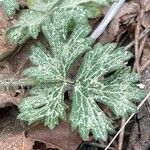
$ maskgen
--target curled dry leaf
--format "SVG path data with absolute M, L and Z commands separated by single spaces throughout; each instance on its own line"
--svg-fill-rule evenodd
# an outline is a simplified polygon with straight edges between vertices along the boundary
M 26 132 L 26 136 L 31 139 L 33 139 L 37 141 L 40 141 L 46 143 L 47 147 L 50 148 L 56 148 L 66 150 L 76 150 L 79 145 L 81 144 L 82 140 L 77 132 L 71 130 L 69 123 L 65 122 L 63 122 L 59 124 L 55 129 L 49 130 L 50 129 L 46 127 L 41 124 L 35 126 L 31 126 Z
M 32 150 L 32 147 L 34 143 L 30 138 L 30 140 L 25 137 L 24 132 L 25 127 L 23 123 L 16 119 L 15 114 L 16 112 L 10 108 L 9 111 L 5 109 L 1 109 L 0 112 L 1 112 L 0 121 L 0 149 L 3 150 Z

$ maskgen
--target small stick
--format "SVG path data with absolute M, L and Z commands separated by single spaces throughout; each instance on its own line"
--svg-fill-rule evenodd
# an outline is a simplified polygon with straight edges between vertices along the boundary
M 138 73 L 140 73 L 140 68 L 139 61 L 140 63 L 139 52 L 139 39 L 141 28 L 141 19 L 144 13 L 144 11 L 142 8 L 139 16 L 138 19 L 138 21 L 135 32 L 135 58 L 134 69 L 137 70 Z
M 132 118 L 136 113 L 131 114 L 130 116 L 125 123 L 116 134 L 114 137 L 105 149 L 106 150 L 108 150 L 111 145 L 117 137 L 125 127 Z M 137 109 L 138 111 L 147 100 L 150 96 L 150 91 L 147 96 L 143 99 L 141 103 L 138 105 Z
M 94 39 L 95 40 L 103 33 L 107 26 L 111 21 L 117 13 L 122 6 L 124 4 L 125 0 L 119 0 L 115 2 L 111 7 L 104 18 L 98 26 L 93 32 L 90 37 Z
M 146 61 L 140 69 L 140 73 L 142 73 L 147 67 L 150 63 L 150 55 L 148 56 Z
M 118 144 L 119 142 L 118 146 L 118 150 L 122 150 L 123 142 L 125 130 L 125 128 L 123 129 L 122 130 L 119 136 L 119 139 Z M 124 117 L 121 121 L 121 128 L 125 123 L 126 119 Z
M 146 34 L 142 41 L 141 42 L 139 50 L 139 59 L 142 59 L 141 58 L 145 44 L 147 40 L 148 35 Z M 139 61 L 140 61 L 141 60 L 139 60 Z
M 148 34 L 150 30 L 150 28 L 146 28 L 140 35 L 139 40 L 140 40 Z M 130 49 L 134 44 L 135 42 L 135 40 L 134 40 L 126 46 L 125 49 L 126 50 Z
M 137 70 L 138 74 L 140 69 L 139 62 L 139 53 L 138 55 L 139 47 L 139 39 L 140 29 L 140 25 L 138 20 L 138 23 L 136 27 L 135 34 L 135 47 L 134 45 L 135 49 L 135 59 L 134 66 L 134 70 Z

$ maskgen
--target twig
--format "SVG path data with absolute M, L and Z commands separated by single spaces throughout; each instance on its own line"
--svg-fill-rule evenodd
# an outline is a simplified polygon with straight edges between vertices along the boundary
M 140 40 L 148 34 L 150 30 L 150 28 L 146 28 L 140 35 L 139 40 Z M 130 49 L 135 43 L 135 40 L 134 40 L 126 46 L 125 49 L 126 50 Z
M 138 73 L 140 73 L 140 68 L 139 61 L 140 63 L 139 52 L 139 39 L 141 28 L 141 19 L 144 13 L 144 11 L 142 8 L 139 16 L 138 19 L 138 21 L 135 32 L 135 58 L 134 69 L 137 70 Z
M 150 63 L 150 53 L 149 56 L 148 56 L 146 61 L 140 69 L 140 73 L 142 73 L 147 67 Z
M 93 142 L 91 143 L 85 143 L 90 146 L 95 146 L 96 147 L 105 149 L 107 147 L 104 145 L 102 145 L 98 143 Z M 116 148 L 110 147 L 109 146 L 109 150 L 118 150 Z
M 139 59 L 140 62 L 141 58 L 145 44 L 147 40 L 148 35 L 146 34 L 142 41 L 141 42 L 139 50 L 139 57 L 140 61 Z
M 118 144 L 119 142 L 118 146 L 118 150 L 122 150 L 123 140 L 124 138 L 125 128 L 123 129 L 122 130 L 119 136 L 119 139 Z M 124 117 L 121 121 L 121 128 L 123 126 L 126 120 Z
M 103 33 L 107 26 L 111 21 L 117 13 L 122 6 L 124 4 L 125 0 L 119 0 L 115 2 L 111 7 L 104 18 L 98 26 L 93 32 L 90 37 L 94 39 L 95 40 Z
M 121 132 L 132 118 L 136 113 L 134 113 L 131 115 L 130 116 L 125 123 L 116 134 L 114 137 L 105 149 L 106 150 L 108 150 L 111 145 L 113 142 Z M 141 103 L 138 105 L 137 109 L 138 111 L 141 107 L 147 100 L 150 96 L 150 91 L 147 96 L 143 99 Z

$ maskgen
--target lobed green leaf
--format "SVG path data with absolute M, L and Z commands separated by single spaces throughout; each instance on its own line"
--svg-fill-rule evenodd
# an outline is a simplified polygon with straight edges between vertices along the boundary
M 47 1 L 43 0 L 28 0 L 27 2 L 29 9 L 23 11 L 18 20 L 17 24 L 15 25 L 7 31 L 7 36 L 9 40 L 15 44 L 21 44 L 26 41 L 29 37 L 36 39 L 38 35 L 41 30 L 41 25 L 46 21 L 51 20 L 53 17 L 57 19 L 55 16 L 57 12 L 60 16 L 66 16 L 66 12 L 72 16 L 76 16 L 77 20 L 79 19 L 78 24 L 79 23 L 81 23 L 79 21 L 84 22 L 88 20 L 88 17 L 96 17 L 97 14 L 98 16 L 100 11 L 99 7 L 100 5 L 107 4 L 108 1 L 109 3 L 109 0 L 87 0 L 82 1 L 76 0 L 77 1 L 71 0 L 51 0 Z M 85 4 L 83 5 L 80 4 Z
M 2 7 L 6 15 L 9 16 L 9 17 L 14 15 L 17 9 L 18 11 L 19 9 L 19 5 L 18 0 L 0 0 L 0 7 Z
M 32 95 L 28 97 L 26 97 L 20 106 L 20 110 L 21 112 L 18 117 L 19 119 L 23 120 L 28 121 L 29 124 L 33 123 L 37 121 L 43 120 L 45 125 L 52 129 L 57 125 L 58 125 L 59 119 L 60 117 L 63 121 L 64 120 L 66 119 L 66 115 L 65 110 L 67 107 L 67 106 L 64 102 L 64 85 L 60 84 L 51 84 L 44 83 L 46 84 L 38 84 L 34 87 L 32 88 L 31 93 Z
M 92 51 L 87 52 L 84 58 L 84 61 L 78 72 L 76 79 L 76 83 L 74 92 L 73 97 L 72 111 L 70 117 L 71 123 L 73 128 L 78 129 L 80 133 L 83 138 L 88 138 L 89 132 L 92 132 L 95 138 L 95 139 L 99 139 L 106 140 L 108 132 L 114 131 L 113 130 L 110 119 L 106 117 L 104 112 L 99 108 L 97 102 L 103 104 L 111 109 L 116 116 L 126 117 L 130 114 L 136 111 L 136 106 L 131 102 L 136 102 L 145 96 L 145 92 L 137 87 L 136 84 L 139 79 L 136 73 L 131 72 L 130 68 L 125 67 L 125 63 L 132 55 L 130 52 L 126 51 L 122 48 L 117 48 L 115 44 L 107 44 L 105 45 L 97 44 Z

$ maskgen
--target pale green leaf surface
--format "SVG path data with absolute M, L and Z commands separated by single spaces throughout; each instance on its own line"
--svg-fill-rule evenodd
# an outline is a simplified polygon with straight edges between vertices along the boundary
M 52 53 L 51 57 L 50 54 L 46 53 L 46 49 L 40 44 L 35 45 L 37 46 L 32 46 L 32 50 L 33 52 L 31 56 L 30 55 L 30 60 L 38 67 L 32 67 L 28 69 L 25 71 L 25 75 L 27 75 L 30 77 L 36 78 L 37 81 L 38 79 L 38 82 L 61 82 L 65 81 L 68 72 L 77 58 L 84 53 L 89 50 L 91 50 L 90 46 L 92 42 L 92 39 L 88 38 L 87 37 L 91 30 L 90 26 L 86 24 L 84 24 L 80 26 L 74 26 L 73 30 L 71 33 L 66 23 L 67 20 L 62 20 L 60 25 L 58 27 L 57 25 L 57 21 L 54 19 L 56 22 L 53 23 L 47 22 L 45 24 L 42 28 L 45 35 L 48 40 Z M 69 18 L 68 23 L 69 24 L 70 23 L 70 19 Z
M 30 36 L 35 39 L 36 39 L 41 29 L 41 25 L 43 21 L 45 18 L 45 14 L 43 13 L 30 10 L 24 10 L 22 13 L 22 14 L 18 20 L 18 21 L 13 27 L 8 30 L 6 34 L 7 34 L 7 38 L 11 41 L 17 44 L 20 44 L 26 41 Z
M 96 3 L 98 4 L 96 5 L 107 5 L 113 0 L 65 0 L 61 3 L 61 7 L 69 7 L 67 8 L 71 7 L 75 7 L 79 5 L 91 2 Z
M 106 2 L 110 2 L 107 0 L 102 0 L 94 1 L 96 0 L 88 1 L 90 0 L 80 2 L 79 0 L 74 2 L 75 1 L 70 0 L 69 2 L 66 0 L 53 0 L 49 1 L 41 0 L 29 0 L 28 3 L 29 9 L 24 11 L 23 12 L 18 21 L 16 25 L 8 30 L 7 35 L 8 39 L 14 43 L 17 44 L 21 44 L 25 41 L 30 37 L 34 38 L 35 40 L 37 37 L 37 36 L 41 30 L 41 26 L 45 20 L 49 20 L 54 17 L 54 18 L 58 19 L 54 15 L 58 12 L 62 17 L 64 13 L 64 20 L 67 13 L 68 14 L 76 16 L 76 21 L 79 20 L 77 21 L 79 22 L 75 22 L 80 24 L 84 21 L 85 22 L 86 21 L 87 22 L 88 17 L 96 17 L 96 15 L 99 15 L 100 10 L 98 7 L 99 5 L 106 4 Z M 80 4 L 82 4 L 84 3 L 86 5 L 80 6 Z M 87 2 L 90 2 L 90 4 L 87 4 Z M 68 18 L 69 15 L 67 15 Z
M 51 56 L 46 50 L 42 44 L 38 43 L 37 44 L 37 45 L 32 46 L 32 53 L 30 57 L 30 59 L 35 66 L 25 70 L 24 74 L 28 76 L 29 78 L 34 79 L 36 84 L 35 85 L 31 91 L 31 96 L 25 98 L 23 102 L 20 107 L 20 112 L 19 118 L 22 120 L 28 121 L 29 123 L 30 124 L 37 121 L 44 121 L 44 124 L 51 128 L 51 129 L 55 127 L 58 123 L 59 122 L 59 118 L 64 120 L 66 117 L 65 110 L 67 106 L 65 105 L 64 100 L 64 91 L 66 87 L 66 83 L 65 78 L 66 72 L 64 72 L 64 66 L 61 62 L 61 61 L 56 58 L 52 58 Z
M 109 44 L 103 45 L 97 44 L 92 51 L 87 52 L 85 56 L 84 61 L 78 72 L 76 79 L 76 84 L 74 92 L 72 110 L 70 118 L 73 128 L 78 128 L 80 133 L 84 138 L 88 138 L 88 132 L 91 131 L 96 139 L 100 139 L 105 140 L 107 139 L 107 132 L 113 130 L 111 123 L 108 118 L 104 116 L 104 112 L 99 109 L 96 102 L 102 103 L 110 108 L 114 112 L 116 116 L 120 116 L 125 117 L 127 116 L 136 110 L 136 106 L 131 102 L 136 102 L 145 96 L 145 93 L 134 84 L 140 79 L 135 73 L 131 72 L 131 69 L 125 67 L 125 62 L 132 56 L 130 52 L 126 51 L 122 48 L 117 48 L 115 44 Z M 101 130 L 101 132 L 96 132 L 95 125 L 98 129 L 96 131 Z M 107 77 L 108 74 L 111 77 Z M 114 73 L 112 72 L 117 71 Z
M 41 11 L 48 11 L 54 9 L 61 8 L 59 9 L 66 8 L 64 9 L 68 8 L 72 8 L 73 9 L 78 7 L 78 8 L 82 5 L 91 3 L 89 4 L 92 4 L 93 6 L 97 6 L 95 5 L 99 6 L 111 4 L 109 3 L 113 1 L 114 0 L 47 0 L 49 1 L 41 0 L 28 0 L 27 3 L 29 8 L 34 10 Z
M 76 86 L 74 90 L 73 98 L 72 111 L 70 117 L 72 128 L 74 129 L 78 128 L 80 135 L 84 140 L 87 140 L 89 136 L 90 131 L 94 135 L 95 140 L 100 139 L 106 141 L 108 134 L 108 132 L 113 132 L 114 130 L 114 128 L 111 121 L 104 113 L 95 102 L 94 97 L 90 96 L 89 95 L 92 93 L 87 93 L 84 87 L 82 87 Z
M 84 23 L 81 27 L 77 26 L 74 26 L 72 33 L 66 24 L 62 22 L 60 26 L 56 26 L 56 22 L 43 25 L 43 30 L 49 32 L 48 37 L 52 55 L 50 55 L 50 51 L 47 51 L 43 45 L 39 43 L 31 47 L 33 53 L 30 55 L 30 59 L 34 66 L 29 68 L 25 70 L 24 74 L 35 81 L 35 86 L 32 91 L 32 95 L 24 100 L 24 102 L 21 106 L 20 112 L 21 110 L 20 118 L 27 121 L 31 123 L 38 120 L 44 120 L 44 115 L 46 110 L 45 107 L 48 109 L 44 104 L 49 102 L 53 105 L 52 101 L 56 101 L 54 95 L 58 98 L 56 91 L 51 97 L 51 91 L 53 90 L 55 91 L 53 84 L 59 85 L 62 84 L 64 89 L 68 88 L 67 87 L 66 83 L 71 82 L 67 78 L 67 74 L 69 70 L 72 66 L 74 61 L 82 54 L 86 52 L 87 50 L 91 50 L 90 45 L 93 41 L 89 38 L 87 38 L 88 33 L 91 31 L 89 26 L 87 26 Z M 52 120 L 57 119 L 54 121 L 45 121 L 48 122 L 55 122 L 51 125 L 48 123 L 44 123 L 51 127 L 53 127 L 57 124 L 58 118 L 55 114 Z M 64 112 L 63 111 L 63 106 L 59 106 L 60 110 L 59 112 L 59 116 L 63 116 Z M 33 109 L 32 105 L 37 106 L 37 109 Z M 55 33 L 59 27 L 59 31 L 57 34 Z M 54 108 L 57 113 L 58 109 L 54 107 Z M 64 93 L 62 89 L 62 96 Z M 69 38 L 68 35 L 68 29 L 69 31 Z M 45 87 L 49 85 L 49 88 Z M 58 102 L 61 101 L 59 98 Z M 50 89 L 52 85 L 52 90 Z M 56 104 L 58 107 L 58 103 Z M 40 86 L 43 85 L 43 87 Z M 48 110 L 51 111 L 53 110 Z
M 17 117 L 21 119 L 21 120 L 28 121 L 29 125 L 30 124 L 34 122 L 43 120 L 45 125 L 52 129 L 53 128 L 57 125 L 58 125 L 59 119 L 65 120 L 66 119 L 66 115 L 65 110 L 67 107 L 67 106 L 64 102 L 64 85 L 60 84 L 50 84 L 46 83 L 44 84 L 39 84 L 32 88 L 31 91 L 31 96 L 25 98 L 21 105 L 20 106 L 20 115 Z
M 87 38 L 87 36 L 90 32 L 91 31 L 91 27 L 87 24 L 73 25 L 72 29 L 68 29 L 70 28 L 68 27 L 73 21 L 71 20 L 72 18 L 71 14 L 69 19 L 69 15 L 68 14 L 68 19 L 62 19 L 58 26 L 57 24 L 59 19 L 54 19 L 54 23 L 46 22 L 45 23 L 42 28 L 43 32 L 45 36 L 48 41 L 52 51 L 52 53 L 54 57 L 59 59 L 64 66 L 65 73 L 66 72 L 68 72 L 72 65 L 79 56 L 89 50 L 91 50 L 91 48 L 90 46 L 93 41 L 91 38 Z
M 25 70 L 24 74 L 28 76 L 28 77 L 35 78 L 36 81 L 41 83 L 44 82 L 63 82 L 65 78 L 66 73 L 64 71 L 63 64 L 56 58 L 52 58 L 49 53 L 47 53 L 45 48 L 42 44 L 38 43 L 37 45 L 32 46 L 32 55 L 30 56 L 30 60 L 32 61 L 34 65 L 36 65 L 35 67 L 31 67 Z
M 19 10 L 19 5 L 18 0 L 0 0 L 0 7 L 2 7 L 4 11 L 7 16 L 13 16 L 15 14 L 16 10 Z
M 27 0 L 27 4 L 30 9 L 43 12 L 50 11 L 52 11 L 52 9 L 59 6 L 59 1 L 61 0 Z

